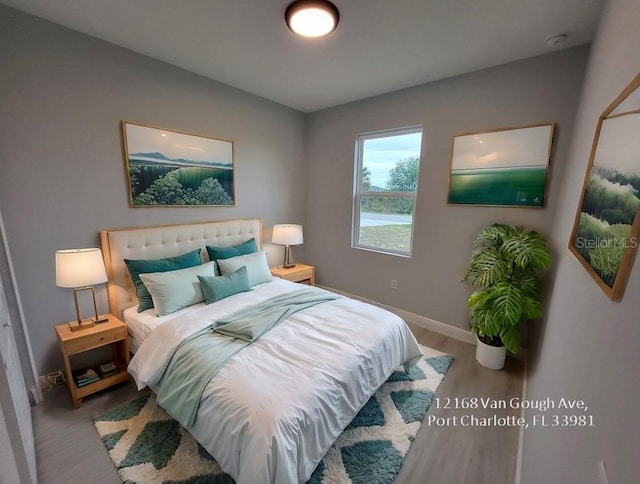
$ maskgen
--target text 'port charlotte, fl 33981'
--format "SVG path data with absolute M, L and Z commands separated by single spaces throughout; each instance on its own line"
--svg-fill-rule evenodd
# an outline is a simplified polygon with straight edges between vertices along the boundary
M 529 400 L 517 398 L 505 399 L 495 399 L 488 397 L 457 397 L 453 398 L 436 398 L 434 402 L 434 408 L 450 411 L 455 415 L 441 415 L 442 411 L 427 415 L 427 425 L 437 427 L 522 427 L 526 429 L 530 427 L 595 427 L 593 415 L 586 414 L 589 408 L 583 400 L 562 398 L 555 400 L 549 397 L 542 400 Z M 521 415 L 508 415 L 514 410 L 520 410 Z M 487 415 L 486 410 L 494 410 L 499 411 L 491 415 Z

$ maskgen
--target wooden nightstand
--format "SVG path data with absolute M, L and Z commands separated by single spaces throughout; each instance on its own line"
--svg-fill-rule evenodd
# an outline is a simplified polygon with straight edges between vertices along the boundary
M 109 313 L 108 322 L 99 324 L 87 329 L 71 331 L 68 323 L 57 325 L 55 329 L 64 358 L 67 377 L 67 383 L 72 399 L 74 408 L 78 408 L 84 397 L 122 382 L 129 380 L 130 376 L 127 372 L 127 367 L 129 363 L 129 347 L 126 324 Z M 69 357 L 110 344 L 112 351 L 112 360 L 117 366 L 119 372 L 103 377 L 97 381 L 78 388 L 74 377 Z
M 312 286 L 315 285 L 314 267 L 306 264 L 296 264 L 295 267 L 286 269 L 282 267 L 275 267 L 270 269 L 272 276 L 295 282 L 307 284 Z

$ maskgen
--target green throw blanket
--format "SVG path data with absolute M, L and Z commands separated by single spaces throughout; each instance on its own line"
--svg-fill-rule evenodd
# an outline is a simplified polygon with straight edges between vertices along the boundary
M 255 341 L 293 314 L 321 303 L 337 299 L 338 296 L 317 288 L 310 287 L 275 297 L 238 311 L 189 337 L 177 346 L 160 382 L 160 389 L 157 396 L 157 402 L 185 427 L 191 427 L 195 421 L 201 397 L 207 384 L 211 380 L 230 358 Z

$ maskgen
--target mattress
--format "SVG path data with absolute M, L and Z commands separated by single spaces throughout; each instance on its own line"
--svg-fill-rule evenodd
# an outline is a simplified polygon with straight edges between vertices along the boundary
M 176 317 L 189 312 L 196 308 L 204 306 L 204 303 L 200 303 L 163 316 L 156 316 L 155 312 L 153 308 L 140 312 L 137 311 L 137 306 L 131 306 L 123 311 L 123 315 L 124 321 L 127 325 L 128 332 L 130 339 L 130 347 L 131 353 L 135 354 L 140 346 L 147 338 L 152 331 L 164 323 Z

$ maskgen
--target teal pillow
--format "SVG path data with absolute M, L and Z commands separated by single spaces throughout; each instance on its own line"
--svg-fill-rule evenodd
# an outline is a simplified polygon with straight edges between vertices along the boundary
M 174 312 L 178 310 L 205 301 L 198 276 L 215 276 L 215 261 L 197 266 L 173 271 L 140 274 L 140 278 L 145 285 L 151 296 L 157 316 L 163 316 Z
M 200 265 L 202 262 L 200 255 L 201 249 L 196 250 L 174 257 L 152 260 L 138 260 L 124 259 L 134 285 L 138 299 L 138 313 L 154 307 L 151 296 L 144 284 L 140 279 L 139 275 L 143 273 L 151 273 L 171 271 Z
M 239 256 L 226 259 L 220 259 L 217 261 L 218 267 L 222 275 L 229 274 L 244 266 L 246 267 L 251 288 L 260 283 L 270 282 L 272 279 L 266 256 L 266 252 L 262 251 L 256 253 Z
M 204 297 L 205 304 L 209 304 L 238 293 L 249 291 L 251 290 L 247 269 L 244 265 L 243 267 L 231 273 L 221 276 L 206 277 L 198 276 Z
M 216 261 L 219 259 L 227 259 L 233 257 L 254 253 L 258 251 L 258 248 L 254 237 L 242 243 L 232 246 L 222 247 L 210 246 L 206 246 L 207 252 L 211 261 Z

